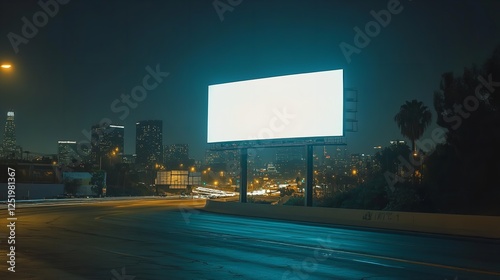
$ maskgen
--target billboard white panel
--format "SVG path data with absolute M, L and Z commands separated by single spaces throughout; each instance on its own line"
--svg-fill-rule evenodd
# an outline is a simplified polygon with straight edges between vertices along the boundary
M 278 139 L 343 136 L 343 70 L 326 71 L 283 76 L 213 85 L 208 88 L 208 132 L 207 143 L 213 143 L 240 141 Z

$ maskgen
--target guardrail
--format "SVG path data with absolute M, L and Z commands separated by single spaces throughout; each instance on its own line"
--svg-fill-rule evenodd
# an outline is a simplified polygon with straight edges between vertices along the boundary
M 266 218 L 331 224 L 386 229 L 463 236 L 500 239 L 500 216 L 483 216 L 465 215 L 422 213 L 382 211 L 347 209 L 315 207 L 289 206 L 277 206 L 273 205 L 231 202 L 226 202 L 207 200 L 204 210 L 217 213 Z

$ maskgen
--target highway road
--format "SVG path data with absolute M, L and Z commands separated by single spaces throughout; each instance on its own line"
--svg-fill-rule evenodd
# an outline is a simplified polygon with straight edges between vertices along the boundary
M 323 279 L 437 279 L 441 280 L 486 279 L 500 279 L 500 241 L 424 234 L 412 234 L 397 232 L 341 227 L 222 215 L 199 211 L 205 200 L 148 198 L 89 203 L 76 203 L 66 202 L 59 205 L 26 205 L 16 210 L 17 219 L 15 233 L 16 246 L 15 273 L 8 271 L 7 209 L 0 209 L 0 221 L 5 224 L 0 230 L 0 279 L 114 279 L 118 280 L 163 279 L 286 279 L 300 280 Z

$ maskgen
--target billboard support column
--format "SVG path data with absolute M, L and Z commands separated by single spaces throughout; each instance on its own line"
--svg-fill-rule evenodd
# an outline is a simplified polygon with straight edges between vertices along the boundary
M 306 177 L 305 198 L 305 206 L 309 206 L 308 207 L 312 206 L 313 198 L 313 149 L 314 145 L 306 145 Z
M 242 203 L 246 203 L 247 201 L 247 159 L 248 155 L 247 152 L 247 148 L 242 148 L 240 151 L 240 156 L 241 154 L 240 161 L 240 170 L 241 174 L 240 179 L 240 202 Z

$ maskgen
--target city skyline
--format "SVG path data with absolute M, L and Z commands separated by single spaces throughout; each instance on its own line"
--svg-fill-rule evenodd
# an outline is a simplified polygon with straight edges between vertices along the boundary
M 0 182 L 4 224 L 4 262 L 1 280 L 13 275 L 20 279 L 298 279 L 487 279 L 500 277 L 500 160 L 500 0 L 354 0 L 18 0 L 0 1 Z
M 392 15 L 391 22 L 347 59 L 344 46 L 355 46 L 356 27 L 363 31 L 366 24 L 374 20 L 373 14 L 387 8 L 387 1 L 348 3 L 321 1 L 306 4 L 302 1 L 246 2 L 223 14 L 223 22 L 211 3 L 202 1 L 76 2 L 60 5 L 58 13 L 25 44 L 19 44 L 17 54 L 7 36 L 0 40 L 0 60 L 12 63 L 11 73 L 0 72 L 0 112 L 15 111 L 17 115 L 19 145 L 43 153 L 55 153 L 59 139 L 88 140 L 83 132 L 92 124 L 107 119 L 131 129 L 137 120 L 158 119 L 164 120 L 165 144 L 188 143 L 194 158 L 202 158 L 206 145 L 206 110 L 207 89 L 209 85 L 250 79 L 333 69 L 344 69 L 346 87 L 357 87 L 359 94 L 359 130 L 355 133 L 346 133 L 346 141 L 353 152 L 367 152 L 373 147 L 400 136 L 393 119 L 401 104 L 407 100 L 418 99 L 432 109 L 433 92 L 438 89 L 442 73 L 450 71 L 459 73 L 466 67 L 485 61 L 498 41 L 490 35 L 496 34 L 500 24 L 492 12 L 498 10 L 498 3 L 484 0 L 457 3 L 446 1 L 437 3 L 401 2 L 402 12 Z M 3 34 L 22 34 L 23 16 L 32 21 L 32 15 L 42 9 L 34 2 L 9 1 L 1 4 L 1 23 Z M 125 150 L 133 151 L 133 133 L 126 133 Z M 427 19 L 423 24 L 416 24 L 423 16 Z M 436 126 L 434 117 L 428 133 Z M 429 34 L 433 36 L 423 37 L 412 34 Z M 128 26 L 129 32 L 117 32 Z M 91 15 L 91 21 L 84 15 Z
M 96 164 L 100 156 L 108 159 L 117 155 L 137 155 L 136 151 L 131 152 L 124 149 L 124 141 L 126 128 L 123 125 L 109 124 L 108 129 L 98 124 L 91 125 L 91 142 L 87 141 L 80 143 L 72 139 L 65 138 L 56 141 L 56 153 L 44 153 L 33 150 L 26 150 L 21 146 L 17 146 L 25 153 L 29 153 L 35 155 L 52 155 L 60 157 L 61 153 L 67 154 L 62 162 L 69 163 L 72 157 L 79 162 L 88 155 L 91 163 Z M 189 145 L 185 143 L 175 143 L 173 144 L 163 144 L 162 149 L 163 157 L 162 164 L 172 160 L 169 156 L 180 162 L 192 160 L 199 161 L 206 161 L 207 153 L 210 149 L 206 149 L 201 157 L 192 157 L 190 153 Z M 395 140 L 391 140 L 383 145 L 375 144 L 370 150 L 365 152 L 353 152 L 349 154 L 360 154 L 375 155 L 382 147 L 386 147 L 394 144 Z M 164 123 L 160 120 L 145 120 L 136 122 L 136 130 L 134 146 L 137 146 L 137 126 L 143 125 L 153 121 L 156 125 Z M 272 147 L 257 148 L 262 151 L 269 150 L 269 153 L 263 152 L 269 156 L 265 159 L 273 163 L 274 152 Z M 8 112 L 5 126 L 11 123 L 15 128 L 14 117 L 15 112 Z M 282 151 L 279 151 L 280 154 L 286 154 L 289 149 L 299 149 L 301 154 L 303 152 L 300 147 L 292 148 L 282 147 Z M 325 146 L 320 146 L 324 149 L 325 157 L 327 154 L 326 149 L 336 149 L 337 145 L 329 145 Z M 347 153 L 349 145 L 341 145 Z M 406 143 L 402 139 L 396 141 Z M 329 158 L 332 154 L 328 154 L 325 158 Z M 16 138 L 15 134 L 10 133 Z
M 140 121 L 136 123 L 136 152 L 135 150 L 136 158 L 136 164 L 137 164 L 151 168 L 155 168 L 155 165 L 162 164 L 164 160 L 163 155 L 163 120 L 146 120 L 144 121 Z
M 17 139 L 16 141 L 15 117 L 15 113 L 11 111 L 7 112 L 7 117 L 5 122 L 4 135 L 2 143 L 3 143 L 3 151 L 6 153 L 14 152 L 16 149 Z

